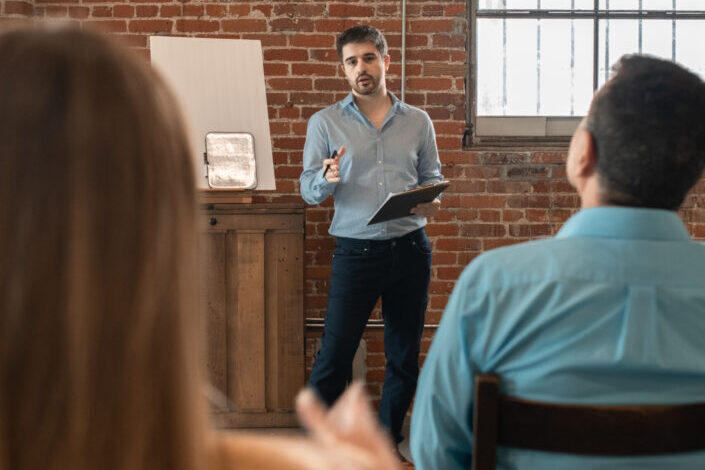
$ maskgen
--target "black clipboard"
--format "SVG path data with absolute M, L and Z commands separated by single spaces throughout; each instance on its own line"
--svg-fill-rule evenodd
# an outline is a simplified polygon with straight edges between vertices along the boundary
M 450 186 L 450 181 L 443 181 L 434 184 L 416 188 L 406 191 L 398 193 L 390 193 L 385 200 L 368 221 L 366 225 L 370 225 L 386 221 L 413 215 L 410 210 L 420 203 L 432 202 L 438 195 Z

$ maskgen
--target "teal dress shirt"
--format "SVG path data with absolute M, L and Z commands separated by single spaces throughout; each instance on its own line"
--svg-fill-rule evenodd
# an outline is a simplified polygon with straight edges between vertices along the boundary
M 389 194 L 435 183 L 442 181 L 433 125 L 428 115 L 424 111 L 399 101 L 393 94 L 389 93 L 392 102 L 379 131 L 358 108 L 351 93 L 344 99 L 316 113 L 309 119 L 306 140 L 303 152 L 303 171 L 300 177 L 300 188 L 303 199 L 310 204 L 319 204 L 333 194 L 335 211 L 328 233 L 338 237 L 365 239 L 388 239 L 402 236 L 426 225 L 426 218 L 417 216 L 406 217 L 368 226 L 367 222 Z M 340 183 L 329 183 L 323 176 L 323 160 L 331 157 L 334 151 L 344 145 L 347 151 L 340 159 Z
M 705 402 L 705 244 L 692 241 L 677 214 L 671 211 L 617 207 L 602 207 L 582 210 L 569 219 L 554 238 L 510 246 L 483 253 L 464 270 L 450 298 L 421 373 L 412 416 L 411 448 L 417 470 L 469 468 L 471 458 L 473 377 L 476 372 L 495 372 L 501 376 L 501 393 L 526 399 L 556 403 L 589 404 L 668 404 Z M 651 457 L 590 457 L 502 448 L 498 450 L 498 469 L 705 469 L 705 452 L 698 452 Z

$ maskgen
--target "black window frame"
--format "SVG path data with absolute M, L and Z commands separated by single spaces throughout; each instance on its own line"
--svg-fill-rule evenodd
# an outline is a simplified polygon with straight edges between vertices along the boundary
M 466 128 L 463 138 L 463 148 L 468 149 L 476 149 L 484 146 L 497 147 L 535 147 L 566 148 L 571 136 L 524 137 L 520 136 L 480 136 L 476 135 L 477 123 L 476 103 L 477 83 L 477 18 L 514 19 L 593 19 L 593 92 L 597 90 L 599 79 L 599 29 L 600 21 L 614 19 L 667 20 L 675 21 L 692 19 L 705 20 L 705 7 L 702 11 L 668 10 L 612 10 L 599 8 L 600 0 L 594 0 L 593 10 L 541 10 L 537 9 L 517 10 L 499 9 L 491 10 L 478 8 L 479 0 L 468 0 L 467 9 L 469 32 L 467 39 L 467 62 L 468 66 L 466 84 Z M 609 0 L 605 0 L 607 9 L 609 7 Z M 580 117 L 574 119 L 579 122 Z

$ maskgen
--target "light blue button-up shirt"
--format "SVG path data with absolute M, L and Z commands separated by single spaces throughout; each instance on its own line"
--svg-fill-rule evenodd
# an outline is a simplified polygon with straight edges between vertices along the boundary
M 333 194 L 335 211 L 329 231 L 333 236 L 363 239 L 387 239 L 401 236 L 426 225 L 425 217 L 411 216 L 368 226 L 367 222 L 389 194 L 435 183 L 442 181 L 433 125 L 427 114 L 422 110 L 401 102 L 389 92 L 392 104 L 379 131 L 359 109 L 350 93 L 346 98 L 314 114 L 308 122 L 307 135 L 303 153 L 303 171 L 300 177 L 301 195 L 308 204 L 319 204 Z M 344 145 L 347 152 L 341 157 L 339 172 L 341 181 L 337 183 L 328 183 L 323 176 L 323 160 L 331 157 L 332 153 Z
M 482 254 L 465 269 L 453 291 L 421 373 L 412 417 L 411 446 L 416 469 L 467 469 L 471 458 L 473 377 L 476 372 L 496 372 L 500 377 L 503 394 L 539 401 L 581 404 L 672 404 L 705 401 L 705 244 L 693 242 L 674 211 L 605 207 L 582 210 L 568 220 L 555 238 L 506 247 Z M 705 452 L 697 452 L 654 457 L 589 457 L 502 448 L 498 450 L 498 469 L 705 469 Z

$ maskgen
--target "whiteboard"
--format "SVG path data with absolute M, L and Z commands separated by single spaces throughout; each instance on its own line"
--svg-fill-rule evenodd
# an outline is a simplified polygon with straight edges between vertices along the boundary
M 200 172 L 198 187 L 208 188 L 203 168 L 203 154 L 205 150 L 205 135 L 209 132 L 250 132 L 254 137 L 257 179 L 256 190 L 275 190 L 275 184 L 261 45 L 260 41 L 253 40 L 151 36 L 150 43 L 152 65 L 164 78 L 179 100 L 188 126 L 194 161 Z

